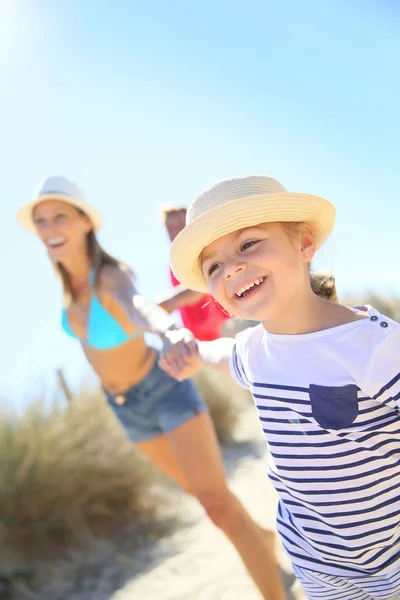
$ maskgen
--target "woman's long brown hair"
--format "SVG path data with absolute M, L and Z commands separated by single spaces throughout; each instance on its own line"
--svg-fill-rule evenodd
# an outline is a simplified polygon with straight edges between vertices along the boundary
M 101 269 L 106 265 L 110 265 L 118 268 L 134 276 L 134 273 L 129 266 L 107 253 L 99 243 L 93 230 L 91 230 L 87 235 L 87 251 L 92 270 L 94 271 L 94 286 L 96 287 Z M 57 275 L 61 280 L 62 284 L 65 305 L 70 304 L 74 299 L 74 294 L 68 272 L 62 264 L 52 261 L 55 270 Z M 79 211 L 83 215 L 83 211 Z

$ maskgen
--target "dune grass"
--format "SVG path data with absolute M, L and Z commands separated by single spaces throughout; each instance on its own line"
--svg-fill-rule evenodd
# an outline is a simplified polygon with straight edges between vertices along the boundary
M 16 585 L 32 591 L 43 576 L 43 569 L 38 563 L 47 564 L 45 571 L 49 572 L 49 564 L 62 561 L 72 552 L 99 547 L 101 540 L 110 539 L 134 523 L 132 547 L 139 547 L 149 535 L 162 533 L 165 528 L 165 507 L 168 503 L 168 482 L 134 446 L 126 440 L 122 429 L 100 391 L 85 391 L 65 408 L 56 405 L 45 409 L 40 401 L 30 406 L 22 417 L 5 410 L 1 412 L 0 427 L 0 598 L 11 598 Z M 249 400 L 249 396 L 242 392 L 229 376 L 221 376 L 205 370 L 196 377 L 196 384 L 209 407 L 220 441 L 229 441 L 232 437 L 239 414 Z
M 128 443 L 104 402 L 97 394 L 76 400 L 66 410 L 54 407 L 51 411 L 44 411 L 39 404 L 30 407 L 24 416 L 17 419 L 9 414 L 3 414 L 0 426 L 0 536 L 3 543 L 12 550 L 22 553 L 41 552 L 45 554 L 70 544 L 85 543 L 95 536 L 113 530 L 132 516 L 152 513 L 156 508 L 150 493 L 150 487 L 154 479 L 154 472 L 132 444 Z

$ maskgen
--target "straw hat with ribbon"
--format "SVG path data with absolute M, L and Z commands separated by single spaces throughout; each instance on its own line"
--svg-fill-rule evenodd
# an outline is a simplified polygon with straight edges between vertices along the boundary
M 191 289 L 204 292 L 209 291 L 201 269 L 200 259 L 203 249 L 215 240 L 234 231 L 266 222 L 308 222 L 314 232 L 316 247 L 320 247 L 333 230 L 336 209 L 329 201 L 317 196 L 288 192 L 280 182 L 267 176 L 244 176 L 220 181 L 210 187 L 197 197 L 187 210 L 186 226 L 178 235 L 172 243 L 170 257 L 172 269 L 179 281 Z

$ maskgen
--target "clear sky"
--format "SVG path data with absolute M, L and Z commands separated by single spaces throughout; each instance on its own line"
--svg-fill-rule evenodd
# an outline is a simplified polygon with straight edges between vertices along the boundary
M 395 0 L 249 0 L 239 2 L 223 0 L 0 0 L 0 154 L 2 225 L 1 248 L 2 292 L 0 297 L 2 380 L 30 384 L 35 374 L 52 371 L 59 364 L 82 360 L 78 346 L 59 331 L 60 291 L 39 241 L 16 225 L 15 214 L 20 205 L 29 201 L 39 179 L 56 173 L 72 178 L 85 190 L 88 200 L 103 211 L 105 224 L 99 239 L 109 252 L 130 263 L 138 275 L 138 287 L 153 298 L 168 288 L 167 268 L 168 244 L 158 217 L 160 205 L 171 202 L 187 204 L 208 185 L 226 177 L 249 174 L 267 174 L 280 180 L 288 190 L 322 195 L 337 204 L 337 228 L 315 264 L 333 269 L 340 292 L 372 289 L 400 293 L 398 230 L 400 219 L 399 197 L 400 97 L 400 4 Z

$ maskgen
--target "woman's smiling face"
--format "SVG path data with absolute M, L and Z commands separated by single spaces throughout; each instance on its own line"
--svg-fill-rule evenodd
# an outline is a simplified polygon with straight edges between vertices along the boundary
M 35 208 L 33 216 L 38 235 L 46 247 L 50 255 L 55 262 L 61 262 L 69 256 L 79 251 L 86 252 L 86 236 L 93 226 L 88 217 L 80 212 L 76 207 L 64 202 L 57 200 L 46 200 L 37 205 Z
M 201 258 L 202 270 L 211 293 L 216 300 L 227 312 L 237 317 L 260 321 L 272 321 L 290 308 L 298 297 L 303 286 L 308 284 L 308 268 L 306 264 L 313 252 L 309 239 L 306 243 L 310 253 L 306 256 L 302 237 L 290 238 L 283 224 L 279 223 L 266 223 L 233 232 L 218 239 L 204 249 Z

